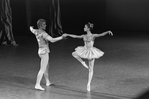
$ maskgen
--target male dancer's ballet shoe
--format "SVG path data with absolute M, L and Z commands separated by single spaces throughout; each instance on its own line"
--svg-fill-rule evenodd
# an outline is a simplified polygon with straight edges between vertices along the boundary
M 91 92 L 89 91 L 91 90 L 89 84 L 87 87 L 87 91 Z
M 85 62 L 81 62 L 84 67 L 88 69 L 88 67 Z
M 14 41 L 13 41 L 10 43 L 14 46 L 18 46 L 18 44 Z
M 46 86 L 53 86 L 55 84 L 51 83 L 47 83 Z
M 46 90 L 40 86 L 37 86 L 36 84 L 35 89 L 43 91 Z

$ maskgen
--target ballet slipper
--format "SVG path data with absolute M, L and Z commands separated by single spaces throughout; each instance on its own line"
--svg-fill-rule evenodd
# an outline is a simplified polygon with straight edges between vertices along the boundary
M 81 62 L 84 67 L 88 69 L 88 67 L 85 62 Z
M 36 84 L 35 89 L 43 91 L 46 90 L 39 85 L 37 85 Z
M 49 80 L 46 80 L 46 86 L 50 86 L 53 85 Z
M 14 41 L 13 41 L 10 43 L 14 46 L 18 46 L 18 44 Z
M 54 84 L 52 83 L 46 83 L 46 86 L 50 86 Z
M 90 93 L 91 87 L 90 89 L 90 85 L 87 85 L 87 91 L 89 91 Z

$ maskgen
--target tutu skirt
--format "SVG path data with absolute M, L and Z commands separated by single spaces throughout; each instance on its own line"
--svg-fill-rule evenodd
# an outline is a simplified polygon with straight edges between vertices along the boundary
M 95 47 L 87 48 L 84 46 L 77 46 L 79 47 L 75 48 L 75 53 L 82 58 L 89 59 L 95 59 L 99 58 L 104 55 L 104 52 L 100 50 Z

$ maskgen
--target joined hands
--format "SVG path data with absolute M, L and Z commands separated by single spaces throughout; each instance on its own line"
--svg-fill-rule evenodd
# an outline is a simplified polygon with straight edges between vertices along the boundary
M 65 33 L 61 36 L 66 37 L 69 35 Z
M 64 33 L 62 36 L 62 38 L 65 38 L 69 35 L 65 33 Z

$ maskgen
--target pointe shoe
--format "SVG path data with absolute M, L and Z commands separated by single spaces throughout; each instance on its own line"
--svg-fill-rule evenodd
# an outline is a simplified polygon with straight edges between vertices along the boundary
M 91 90 L 90 86 L 88 84 L 87 89 L 87 91 L 90 92 Z
M 88 69 L 88 67 L 85 62 L 82 62 L 82 65 L 86 68 Z
M 44 91 L 45 89 L 38 85 L 37 86 L 36 84 L 35 89 L 39 90 Z

